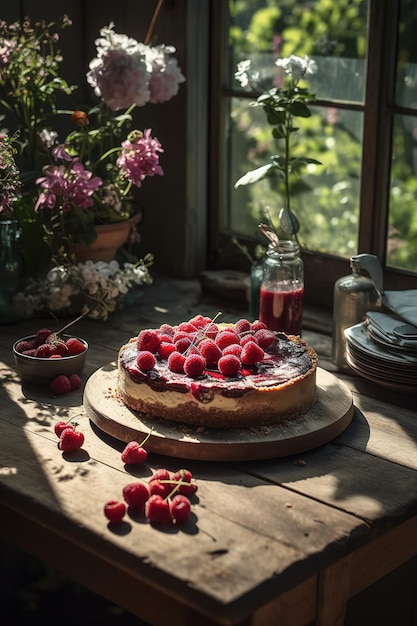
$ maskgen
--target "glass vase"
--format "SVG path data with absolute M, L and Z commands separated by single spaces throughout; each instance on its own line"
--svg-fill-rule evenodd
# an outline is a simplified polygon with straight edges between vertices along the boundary
M 300 249 L 298 243 L 291 241 L 280 241 L 277 247 L 272 244 L 268 245 L 263 267 L 263 275 L 260 294 L 260 307 L 259 318 L 269 329 L 293 335 L 301 335 L 302 329 L 302 319 L 304 292 L 304 279 L 303 262 L 300 256 Z
M 23 290 L 25 285 L 25 266 L 23 257 L 19 245 L 19 240 L 21 233 L 19 222 L 13 219 L 0 220 L 0 324 L 11 324 L 19 321 L 22 317 L 14 301 L 14 296 L 19 292 Z

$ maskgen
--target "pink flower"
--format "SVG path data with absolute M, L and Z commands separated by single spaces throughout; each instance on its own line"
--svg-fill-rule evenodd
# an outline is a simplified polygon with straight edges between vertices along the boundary
M 35 205 L 34 210 L 44 207 L 52 209 L 59 203 L 60 208 L 65 212 L 70 212 L 72 205 L 85 209 L 93 206 L 94 202 L 92 196 L 97 189 L 102 185 L 102 180 L 98 177 L 93 177 L 91 171 L 85 169 L 77 157 L 72 162 L 68 169 L 64 165 L 54 166 L 46 166 L 44 169 L 45 176 L 36 180 L 36 184 L 38 184 L 46 191 L 41 192 Z
M 143 135 L 140 133 L 135 135 L 135 132 L 129 134 L 129 138 L 122 143 L 122 151 L 117 160 L 117 164 L 120 168 L 123 175 L 132 181 L 137 187 L 141 187 L 142 182 L 146 176 L 163 175 L 163 171 L 159 164 L 159 159 L 158 152 L 163 152 L 161 145 L 157 138 L 151 136 L 151 129 L 146 129 Z
M 71 155 L 66 151 L 65 146 L 64 144 L 61 144 L 52 149 L 52 154 L 55 161 L 57 161 L 60 159 L 64 161 L 71 161 L 72 159 Z

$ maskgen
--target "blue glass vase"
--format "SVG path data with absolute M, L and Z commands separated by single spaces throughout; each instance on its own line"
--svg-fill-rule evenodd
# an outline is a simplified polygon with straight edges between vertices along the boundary
M 14 297 L 18 292 L 22 291 L 25 285 L 25 268 L 24 259 L 19 246 L 19 240 L 21 233 L 19 222 L 13 219 L 0 220 L 0 324 L 11 324 L 19 321 L 22 317 L 14 301 Z

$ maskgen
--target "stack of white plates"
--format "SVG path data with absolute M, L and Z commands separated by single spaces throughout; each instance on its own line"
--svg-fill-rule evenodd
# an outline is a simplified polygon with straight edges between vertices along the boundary
M 402 346 L 388 344 L 379 336 L 370 331 L 368 322 L 362 322 L 345 330 L 347 360 L 351 368 L 364 377 L 389 389 L 406 393 L 417 394 L 417 350 L 406 349 Z

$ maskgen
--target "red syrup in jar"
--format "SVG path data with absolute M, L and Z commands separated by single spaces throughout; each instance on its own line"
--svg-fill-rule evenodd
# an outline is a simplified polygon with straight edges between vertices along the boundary
M 260 309 L 259 320 L 264 323 L 271 330 L 283 332 L 287 334 L 297 335 L 301 335 L 302 327 L 302 316 L 303 306 L 304 288 L 285 291 L 271 291 L 261 287 L 260 298 Z

